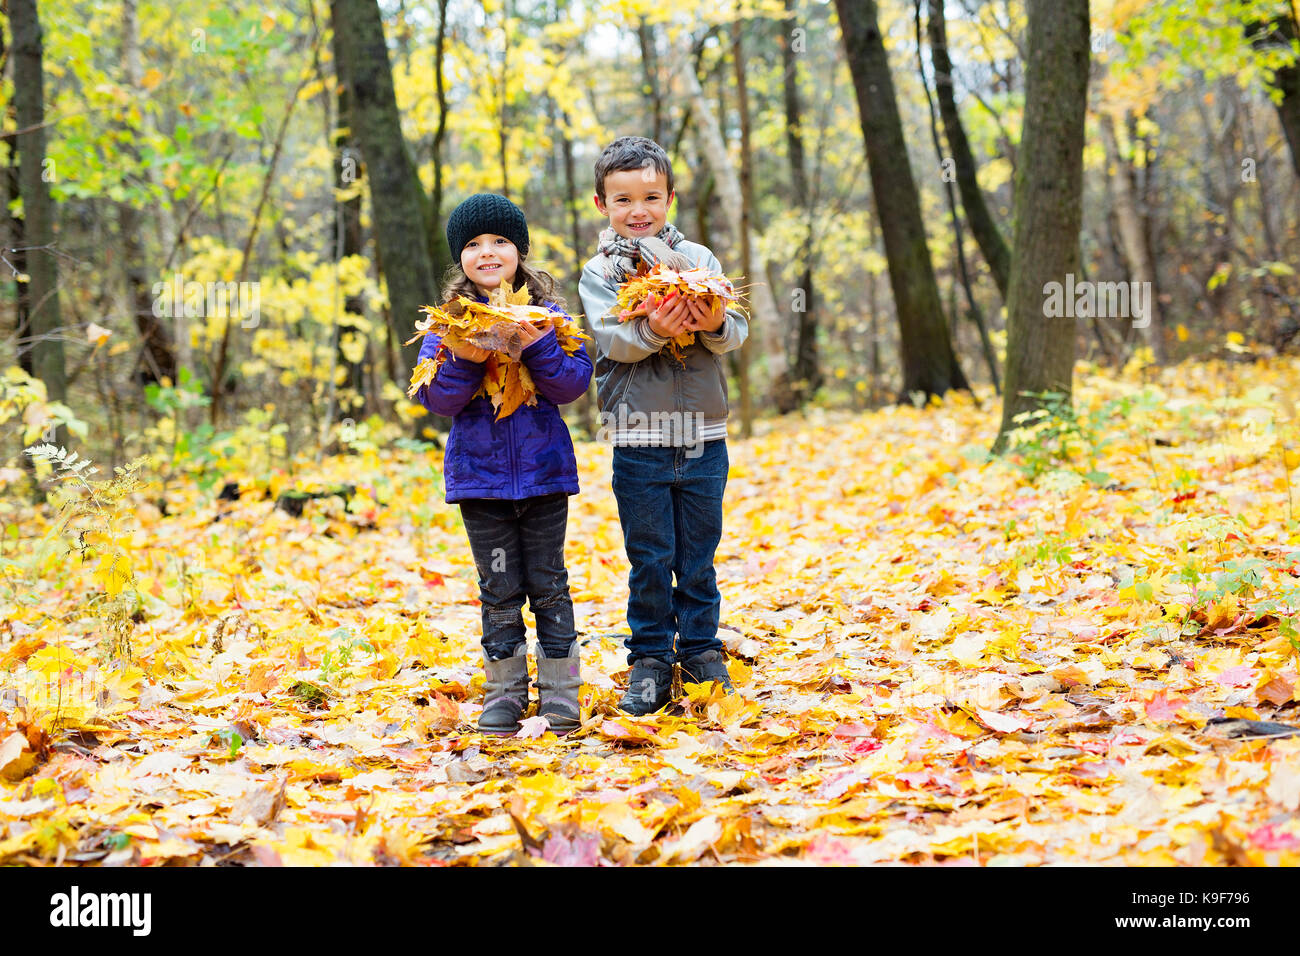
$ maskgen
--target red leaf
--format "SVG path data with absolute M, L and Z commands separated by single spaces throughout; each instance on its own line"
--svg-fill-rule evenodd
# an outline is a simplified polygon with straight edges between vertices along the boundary
M 1179 719 L 1177 712 L 1178 708 L 1189 703 L 1186 699 L 1168 698 L 1166 690 L 1161 690 L 1155 694 L 1153 698 L 1144 704 L 1147 717 L 1157 721 L 1171 721 Z
M 881 741 L 875 738 L 866 738 L 859 740 L 849 748 L 848 753 L 855 756 L 863 756 L 878 749 L 882 746 Z
M 842 723 L 835 728 L 832 732 L 832 736 L 846 738 L 873 737 L 873 729 L 861 723 Z
M 575 866 L 590 867 L 599 865 L 601 858 L 600 853 L 601 839 L 599 835 L 577 833 L 571 840 L 557 834 L 552 835 L 547 838 L 542 850 L 542 859 L 560 866 Z
M 1291 850 L 1300 849 L 1300 839 L 1292 834 L 1275 830 L 1275 824 L 1268 824 L 1258 828 L 1249 834 L 1249 838 L 1252 843 L 1262 849 L 1269 850 Z
M 1257 679 L 1257 669 L 1243 665 L 1226 669 L 1214 678 L 1217 682 L 1226 686 L 1243 687 L 1252 687 Z

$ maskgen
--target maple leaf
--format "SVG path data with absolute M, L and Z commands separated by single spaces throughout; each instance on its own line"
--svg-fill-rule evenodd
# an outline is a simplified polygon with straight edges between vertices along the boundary
M 1214 676 L 1217 682 L 1226 686 L 1243 687 L 1253 686 L 1256 680 L 1257 670 L 1248 666 L 1242 665 L 1228 668 Z
M 28 748 L 28 740 L 23 734 L 15 731 L 0 741 L 0 773 L 7 779 L 18 781 L 35 763 L 35 756 Z
M 1279 674 L 1273 676 L 1270 680 L 1258 688 L 1258 693 L 1260 698 L 1281 707 L 1290 702 L 1295 696 L 1295 682 L 1284 675 Z
M 436 691 L 430 696 L 432 697 L 430 705 L 421 709 L 417 717 L 416 727 L 422 736 L 433 737 L 455 730 L 460 722 L 459 708 L 455 701 Z
M 1144 708 L 1146 714 L 1150 719 L 1158 721 L 1172 721 L 1181 719 L 1177 712 L 1178 708 L 1187 705 L 1189 701 L 1182 699 L 1176 699 L 1169 697 L 1167 691 L 1162 689 L 1155 694 L 1152 698 L 1145 703 Z
M 832 730 L 831 735 L 835 737 L 852 738 L 870 738 L 874 736 L 874 728 L 865 724 L 855 722 L 853 723 L 843 723 L 838 725 Z
M 554 328 L 558 343 L 565 354 L 574 354 L 588 337 L 572 318 L 542 306 L 531 305 L 526 285 L 511 293 L 499 285 L 486 304 L 462 295 L 442 307 L 422 306 L 428 318 L 416 324 L 417 332 L 406 345 L 427 334 L 437 334 L 442 341 L 434 356 L 421 361 L 413 371 L 407 394 L 413 399 L 419 388 L 432 382 L 445 361 L 455 361 L 452 350 L 466 345 L 488 350 L 484 380 L 473 397 L 489 397 L 499 422 L 523 405 L 536 405 L 536 387 L 520 359 L 524 346 L 520 323 L 543 324 Z
M 541 858 L 557 866 L 576 866 L 589 867 L 599 865 L 601 858 L 600 854 L 601 840 L 600 835 L 577 833 L 571 839 L 558 834 L 553 834 L 547 837 L 542 847 Z
M 536 715 L 523 719 L 520 723 L 520 729 L 513 735 L 520 739 L 533 739 L 541 737 L 551 729 L 547 717 Z
M 1003 714 L 981 708 L 976 708 L 975 712 L 980 722 L 990 729 L 999 733 L 1006 734 L 1027 730 L 1033 725 L 1033 720 L 1024 715 Z
M 436 358 L 427 358 L 420 361 L 413 371 L 407 393 L 409 398 L 414 398 L 419 388 L 432 382 L 436 376 L 440 363 Z
M 1264 850 L 1300 850 L 1300 839 L 1295 834 L 1279 830 L 1278 825 L 1272 824 L 1267 824 L 1249 833 L 1249 839 L 1253 844 Z
M 863 861 L 854 851 L 853 845 L 850 841 L 825 834 L 819 834 L 805 849 L 803 856 L 805 861 L 812 864 L 833 866 L 837 865 L 846 866 L 860 865 Z
M 686 270 L 677 270 L 660 263 L 645 271 L 644 261 L 637 274 L 625 281 L 619 289 L 616 302 L 619 322 L 626 322 L 646 315 L 670 294 L 691 298 L 701 302 L 710 310 L 715 309 L 719 302 L 732 307 L 739 299 L 730 280 L 724 274 L 703 267 Z M 695 332 L 687 331 L 674 336 L 665 346 L 678 361 L 684 358 L 683 349 L 695 342 Z
M 723 836 L 723 828 L 715 816 L 709 815 L 695 822 L 678 838 L 667 843 L 664 848 L 662 858 L 665 862 L 675 858 L 685 862 L 693 861 L 705 852 Z

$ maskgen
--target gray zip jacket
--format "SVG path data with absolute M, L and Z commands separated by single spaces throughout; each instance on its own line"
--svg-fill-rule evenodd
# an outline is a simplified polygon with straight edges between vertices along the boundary
M 618 322 L 617 287 L 603 277 L 607 257 L 599 254 L 586 263 L 580 282 L 579 295 L 596 347 L 595 373 L 601 410 L 599 438 L 620 446 L 695 446 L 701 442 L 725 438 L 728 413 L 727 384 L 720 356 L 741 346 L 748 335 L 748 322 L 738 310 L 728 309 L 723 324 L 716 333 L 696 332 L 696 342 L 684 348 L 684 365 L 664 349 L 669 341 L 655 333 L 644 316 L 624 323 Z M 684 240 L 675 248 L 696 267 L 704 266 L 721 272 L 717 258 L 704 246 Z

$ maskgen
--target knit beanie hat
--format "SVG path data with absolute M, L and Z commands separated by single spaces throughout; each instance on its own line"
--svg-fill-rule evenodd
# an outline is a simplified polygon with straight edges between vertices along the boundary
M 506 197 L 494 194 L 482 193 L 471 196 L 458 205 L 447 220 L 446 235 L 451 255 L 454 261 L 459 262 L 461 253 L 467 243 L 478 235 L 491 234 L 502 236 L 513 242 L 518 249 L 520 258 L 526 258 L 529 246 L 529 232 L 524 212 Z

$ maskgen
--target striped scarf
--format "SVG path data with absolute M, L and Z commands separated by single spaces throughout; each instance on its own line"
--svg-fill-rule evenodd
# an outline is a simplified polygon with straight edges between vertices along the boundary
M 603 229 L 598 236 L 598 253 L 607 257 L 608 261 L 604 268 L 604 278 L 616 285 L 620 285 L 636 273 L 638 260 L 644 261 L 650 267 L 665 261 L 671 267 L 689 267 L 680 265 L 685 256 L 665 254 L 685 240 L 684 236 L 672 223 L 666 223 L 656 236 L 636 239 L 619 235 L 610 227 Z

